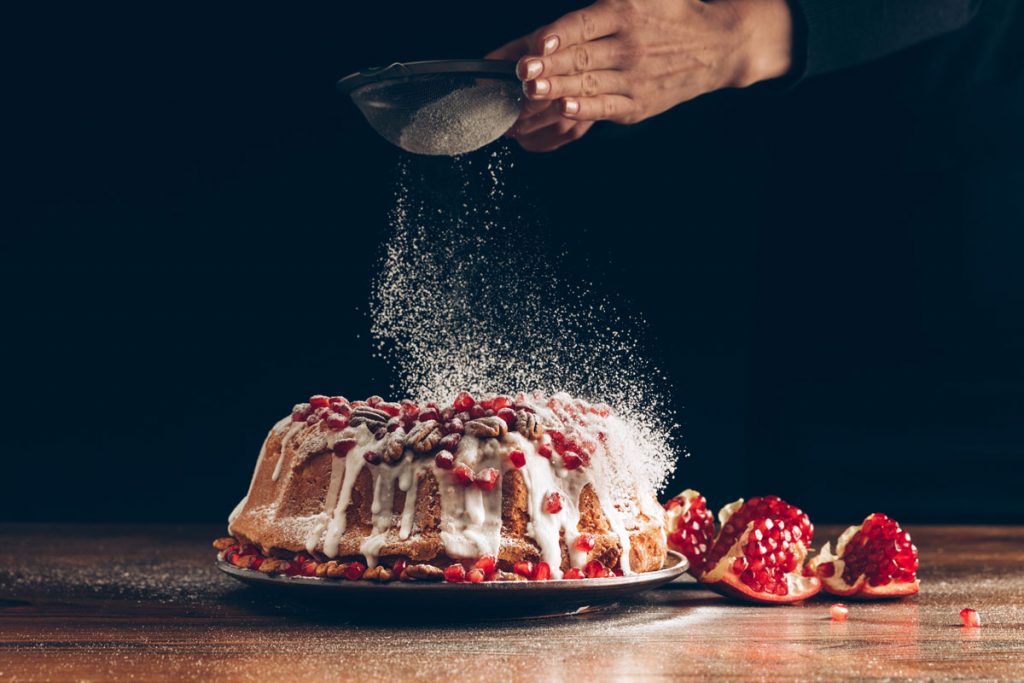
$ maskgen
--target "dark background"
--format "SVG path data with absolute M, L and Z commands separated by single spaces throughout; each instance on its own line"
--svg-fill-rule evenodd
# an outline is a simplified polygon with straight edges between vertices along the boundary
M 372 395 L 393 381 L 387 367 L 371 356 L 365 302 L 391 199 L 398 151 L 377 137 L 332 87 L 338 77 L 364 66 L 403 60 L 477 55 L 560 14 L 552 4 L 337 4 L 304 9 L 245 6 L 43 6 L 7 19 L 3 280 L 3 413 L 6 417 L 0 520 L 221 520 L 244 493 L 264 432 L 295 403 L 314 392 Z M 561 265 L 569 276 L 585 277 L 650 320 L 649 338 L 671 381 L 688 451 L 671 490 L 694 485 L 717 506 L 742 495 L 775 492 L 805 507 L 816 521 L 854 522 L 878 508 L 905 521 L 1024 521 L 1024 500 L 1019 493 L 1024 451 L 1024 63 L 1021 12 L 1013 2 L 992 0 L 966 29 L 881 61 L 797 84 L 712 94 L 631 129 L 604 126 L 558 153 L 536 156 L 517 151 L 506 181 L 541 216 L 535 237 L 569 253 Z M 447 161 L 415 159 L 417 167 L 444 180 Z

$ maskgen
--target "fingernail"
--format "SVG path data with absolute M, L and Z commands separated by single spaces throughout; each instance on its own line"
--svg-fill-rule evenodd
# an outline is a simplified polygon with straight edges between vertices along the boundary
M 557 50 L 559 45 L 559 39 L 557 35 L 552 35 L 545 38 L 543 42 L 543 54 L 546 56 L 551 54 Z
M 564 113 L 570 115 L 576 115 L 579 111 L 579 104 L 578 100 L 566 98 L 563 102 L 562 108 Z
M 534 95 L 543 95 L 547 94 L 550 90 L 550 80 L 541 78 L 533 81 L 534 85 Z
M 526 61 L 525 78 L 527 80 L 531 80 L 537 78 L 541 73 L 543 68 L 543 64 L 540 60 L 534 59 Z

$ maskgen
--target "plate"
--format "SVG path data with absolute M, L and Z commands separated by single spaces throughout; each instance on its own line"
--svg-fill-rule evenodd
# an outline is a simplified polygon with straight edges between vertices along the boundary
M 424 582 L 393 582 L 384 584 L 368 581 L 351 581 L 310 577 L 271 576 L 220 561 L 215 564 L 220 570 L 243 583 L 301 601 L 315 601 L 319 606 L 329 600 L 331 610 L 360 611 L 394 614 L 398 611 L 406 614 L 487 617 L 497 618 L 564 615 L 588 612 L 673 581 L 687 570 L 688 563 L 684 556 L 669 550 L 662 570 L 621 577 L 594 579 L 468 583 Z

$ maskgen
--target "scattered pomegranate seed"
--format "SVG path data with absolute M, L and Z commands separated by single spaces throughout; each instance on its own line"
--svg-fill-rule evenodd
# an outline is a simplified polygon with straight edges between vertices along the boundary
M 543 444 L 537 445 L 538 454 L 550 460 L 552 457 L 552 451 L 550 447 Z
M 479 569 L 486 575 L 491 575 L 497 570 L 497 560 L 492 556 L 483 556 L 478 559 L 474 565 L 474 568 Z
M 309 405 L 313 408 L 328 408 L 330 403 L 330 399 L 326 396 L 322 395 L 315 395 L 310 397 L 309 401 Z
M 564 579 L 582 579 L 586 576 L 577 568 L 571 568 L 565 572 L 563 576 Z
M 474 474 L 471 468 L 463 463 L 457 463 L 453 469 L 453 473 L 457 481 L 465 486 L 472 484 L 474 480 Z
M 474 397 L 467 392 L 463 391 L 458 394 L 452 405 L 459 412 L 468 410 L 476 403 Z
M 550 514 L 555 514 L 562 510 L 562 501 L 560 493 L 556 491 L 552 491 L 545 497 L 544 506 L 545 511 Z
M 600 560 L 592 559 L 583 567 L 583 573 L 589 578 L 604 578 L 613 576 L 613 574 Z
M 525 466 L 526 462 L 526 458 L 524 452 L 520 450 L 512 450 L 509 454 L 509 458 L 513 465 L 517 468 L 521 468 Z
M 832 621 L 840 622 L 844 622 L 847 620 L 849 611 L 847 605 L 840 603 L 835 603 L 830 606 L 830 614 Z
M 440 421 L 441 418 L 440 413 L 436 408 L 426 407 L 419 411 L 418 418 L 417 418 L 419 422 L 425 422 L 431 420 Z
M 401 559 L 397 559 L 393 564 L 391 569 L 395 577 L 396 578 L 400 577 L 405 568 L 406 564 L 405 560 Z
M 343 439 L 336 442 L 333 447 L 334 455 L 338 457 L 345 457 L 357 444 L 356 440 L 352 439 Z
M 442 449 L 455 453 L 461 441 L 462 435 L 458 433 L 452 433 L 444 437 L 438 442 L 438 446 Z
M 529 578 L 532 578 L 534 570 L 534 564 L 529 561 L 522 561 L 514 563 L 513 570 L 516 574 Z
M 466 581 L 472 583 L 480 583 L 484 581 L 486 577 L 484 572 L 477 568 L 473 568 L 466 573 Z
M 292 422 L 304 422 L 311 412 L 311 408 L 309 404 L 305 403 L 301 403 L 294 406 L 292 412 Z
M 980 627 L 981 623 L 980 616 L 977 611 L 971 608 L 964 608 L 959 613 L 964 627 L 973 628 Z
M 346 428 L 348 425 L 348 419 L 346 416 L 335 413 L 333 413 L 326 417 L 325 423 L 328 428 L 335 431 L 339 431 Z
M 567 470 L 575 470 L 583 465 L 583 461 L 579 455 L 570 451 L 566 451 L 562 456 L 562 465 Z
M 440 450 L 435 456 L 435 462 L 436 466 L 442 469 L 449 470 L 453 469 L 455 466 L 455 459 L 453 454 L 446 450 Z
M 475 475 L 473 483 L 476 487 L 484 491 L 492 491 L 495 487 L 500 477 L 499 471 L 494 468 L 488 468 Z
M 349 564 L 346 568 L 344 572 L 345 577 L 349 580 L 358 580 L 362 577 L 366 570 L 366 566 L 357 561 Z
M 464 567 L 460 564 L 456 563 L 451 565 L 444 570 L 444 576 L 446 581 L 453 583 L 460 583 L 466 580 L 466 572 Z
M 378 465 L 382 460 L 382 456 L 378 453 L 374 451 L 366 451 L 364 454 L 364 458 L 369 464 Z
M 496 411 L 496 416 L 503 420 L 507 424 L 510 429 L 514 429 L 517 423 L 517 419 L 514 410 L 507 408 L 503 408 L 500 410 Z
M 547 562 L 538 562 L 535 566 L 533 575 L 531 578 L 538 581 L 549 580 L 551 576 L 550 567 Z
M 595 546 L 595 539 L 593 535 L 588 533 L 581 533 L 574 542 L 574 548 L 583 552 L 590 552 Z
M 307 577 L 311 577 L 315 576 L 316 569 L 318 563 L 314 561 L 310 561 L 303 564 L 302 571 L 302 575 Z

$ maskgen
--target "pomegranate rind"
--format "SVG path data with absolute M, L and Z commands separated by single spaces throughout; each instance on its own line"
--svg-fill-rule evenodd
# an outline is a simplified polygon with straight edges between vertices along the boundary
M 862 524 L 848 527 L 837 540 L 835 553 L 833 555 L 830 542 L 825 544 L 819 554 L 808 562 L 809 570 L 822 581 L 822 589 L 831 594 L 856 600 L 865 600 L 899 598 L 917 594 L 920 589 L 920 580 L 915 577 L 914 582 L 891 582 L 883 586 L 871 586 L 862 573 L 852 585 L 848 583 L 842 578 L 846 564 L 843 559 L 848 542 L 862 529 Z M 835 567 L 832 576 L 825 576 L 820 566 L 829 562 Z

